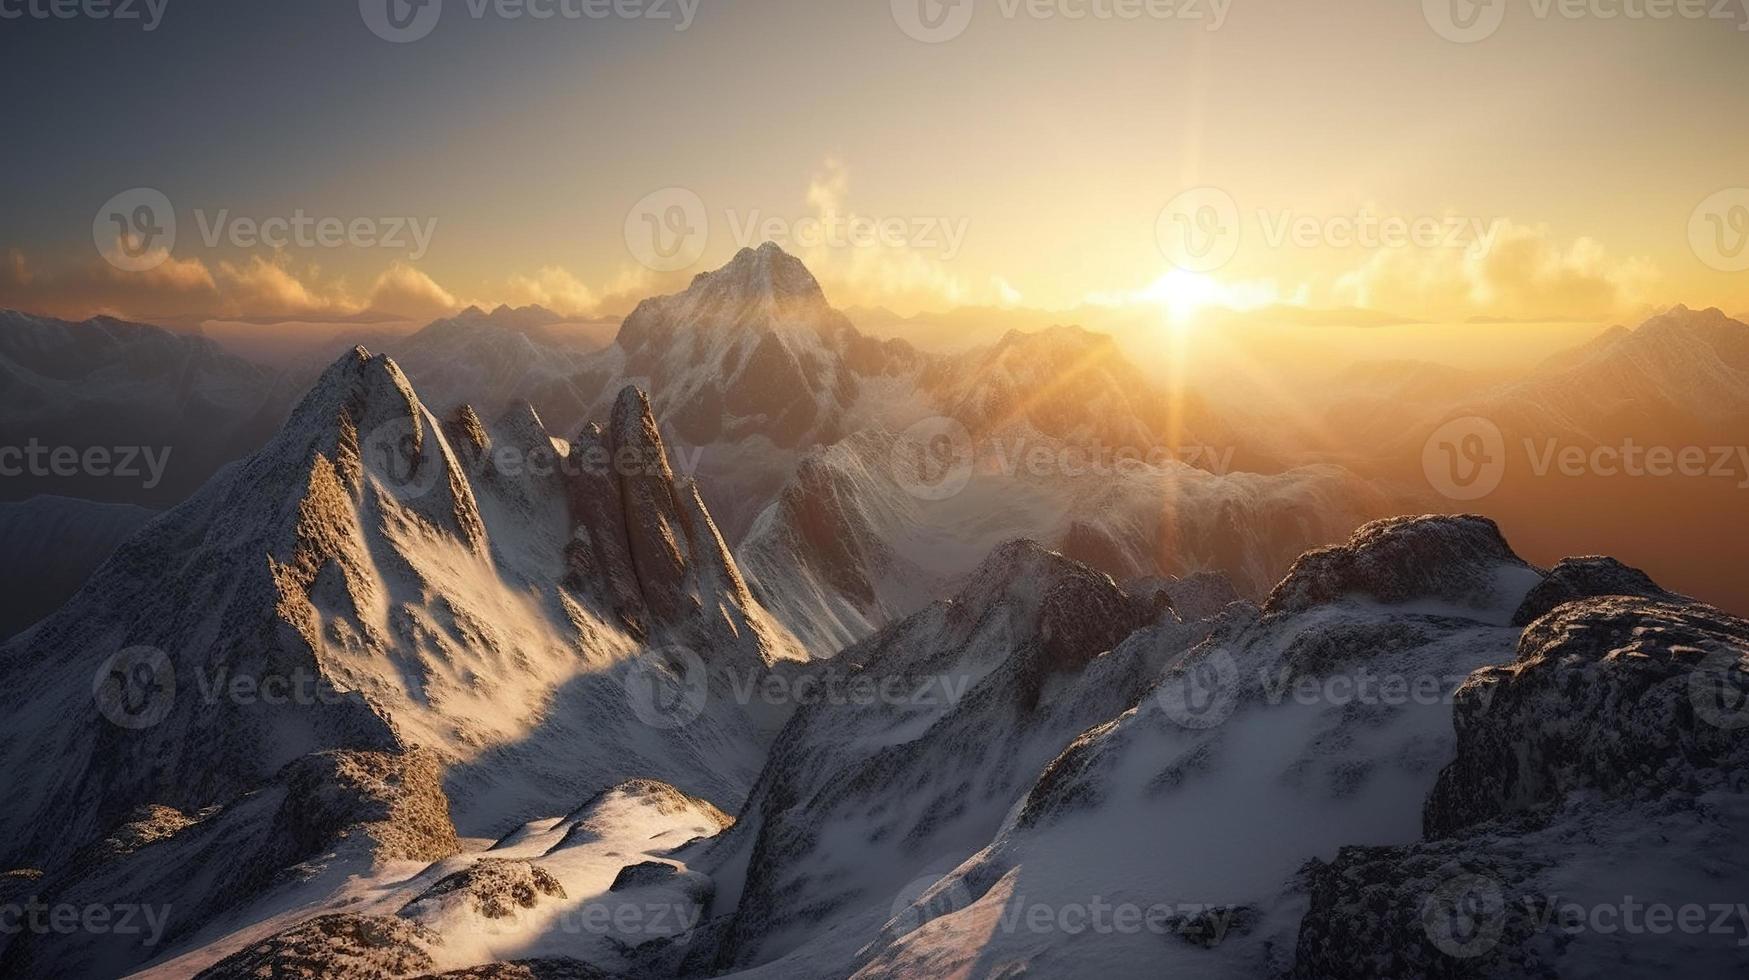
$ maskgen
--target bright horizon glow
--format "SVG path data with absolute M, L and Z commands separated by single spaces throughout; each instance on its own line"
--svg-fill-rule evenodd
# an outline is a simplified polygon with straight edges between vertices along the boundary
M 0 34 L 0 77 L 20 92 L 57 77 L 54 95 L 13 106 L 12 133 L 57 132 L 57 140 L 10 139 L 0 152 L 7 173 L 31 175 L 0 194 L 0 305 L 61 316 L 336 316 L 374 309 L 425 319 L 470 306 L 541 304 L 568 316 L 619 315 L 770 237 L 809 265 L 839 308 L 883 306 L 906 316 L 968 307 L 1069 312 L 1091 305 L 1164 309 L 1180 325 L 1213 308 L 1361 309 L 1416 320 L 1597 318 L 1623 322 L 1675 303 L 1749 313 L 1749 277 L 1697 257 L 1691 220 L 1711 194 L 1748 186 L 1749 59 L 1734 21 L 1514 18 L 1484 43 L 1456 44 L 1432 31 L 1419 4 L 1390 0 L 1233 7 L 1222 24 L 985 16 L 949 43 L 921 44 L 897 27 L 889 4 L 826 5 L 803 0 L 703 6 L 689 29 L 614 19 L 579 24 L 451 17 L 420 43 L 388 45 L 362 26 L 355 4 L 274 10 L 190 0 L 151 35 L 154 53 L 128 87 L 63 71 L 126 39 L 114 23 L 17 21 Z M 267 246 L 202 233 L 218 214 L 263 222 L 297 213 L 342 219 L 398 217 L 437 224 L 427 248 Z M 148 273 L 117 273 L 92 247 L 92 218 L 109 196 L 138 186 L 161 190 L 180 217 L 172 262 Z M 1174 270 L 1157 237 L 1162 210 L 1182 192 L 1210 185 L 1231 196 L 1243 238 L 1229 262 L 1197 273 Z M 640 200 L 678 186 L 702 201 L 707 238 L 693 262 L 660 273 L 638 263 L 625 232 Z M 1369 224 L 1450 220 L 1500 233 L 1481 261 L 1451 247 L 1394 247 L 1367 241 Z M 821 246 L 806 232 L 826 215 L 889 223 L 897 243 Z M 260 40 L 318 37 L 334 58 L 314 80 L 291 46 Z M 126 154 L 113 153 L 113 133 L 149 134 Z M 1642 82 L 1620 82 L 1620 64 L 1644 65 Z M 239 75 L 270 81 L 239 93 Z

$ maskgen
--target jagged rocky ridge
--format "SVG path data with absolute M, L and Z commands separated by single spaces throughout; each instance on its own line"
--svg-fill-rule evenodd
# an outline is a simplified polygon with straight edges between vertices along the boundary
M 414 976 L 470 969 L 518 975 L 875 976 L 1020 968 L 1042 975 L 1170 970 L 1217 976 L 1581 974 L 1611 956 L 1648 970 L 1676 960 L 1722 970 L 1741 950 L 1712 936 L 1660 945 L 1558 940 L 1531 917 L 1508 913 L 1477 955 L 1420 911 L 1480 875 L 1505 895 L 1559 893 L 1596 880 L 1654 894 L 1724 895 L 1702 864 L 1744 867 L 1741 703 L 1711 687 L 1740 680 L 1749 624 L 1658 588 L 1640 573 L 1601 559 L 1573 559 L 1546 573 L 1523 563 L 1485 519 L 1400 519 L 1362 527 L 1343 548 L 1305 556 L 1261 608 L 1200 587 L 1142 579 L 1126 585 L 1029 541 L 999 547 L 954 595 L 888 626 L 831 662 L 771 665 L 769 676 L 816 690 L 779 733 L 737 819 L 668 784 L 641 778 L 598 794 L 569 816 L 517 826 L 486 851 L 457 848 L 446 823 L 383 815 L 434 797 L 439 754 L 422 747 L 376 752 L 342 768 L 368 773 L 415 752 L 431 766 L 397 785 L 427 787 L 357 810 L 358 780 L 300 762 L 263 790 L 197 813 L 155 806 L 92 845 L 109 870 L 60 886 L 66 895 L 121 876 L 151 888 L 154 873 L 215 853 L 202 836 L 231 841 L 261 832 L 295 799 L 325 800 L 314 836 L 254 863 L 310 883 L 334 882 L 349 853 L 396 854 L 432 863 L 341 903 L 344 885 L 315 906 L 217 944 L 190 943 L 176 960 L 220 978 L 295 967 L 337 976 Z M 1129 930 L 1071 929 L 1052 915 L 1064 909 L 1137 909 Z M 658 906 L 674 920 L 578 931 L 574 916 Z M 625 616 L 605 588 L 586 599 L 623 627 L 669 622 L 660 598 Z M 1598 861 L 1597 841 L 1631 841 L 1635 861 Z M 28 965 L 46 947 L 32 940 L 5 953 Z M 719 638 L 736 635 L 718 608 L 705 617 Z M 247 906 L 255 884 L 214 901 Z M 623 417 L 603 432 L 636 443 Z
M 1329 863 L 1316 862 L 1306 871 L 1312 901 L 1299 937 L 1296 975 L 1500 977 L 1663 974 L 1723 976 L 1741 973 L 1749 931 L 1737 888 L 1749 872 L 1748 717 L 1744 668 L 1749 664 L 1749 624 L 1704 605 L 1671 597 L 1634 570 L 1612 568 L 1610 576 L 1587 575 L 1591 585 L 1612 581 L 1632 591 L 1576 598 L 1545 613 L 1525 630 L 1513 662 L 1477 672 L 1457 695 L 1457 756 L 1442 772 L 1425 808 L 1423 840 L 1395 848 L 1345 848 Z M 1663 925 L 1645 915 L 1656 905 L 1665 908 Z
M 553 438 L 526 405 L 487 427 L 467 408 L 441 424 L 423 406 L 393 361 L 356 349 L 324 373 L 274 440 L 126 542 L 62 610 L 0 648 L 0 763 L 23 804 L 0 817 L 0 866 L 44 869 L 44 890 L 70 896 L 119 874 L 149 882 L 163 870 L 92 871 L 77 855 L 148 805 L 193 821 L 127 859 L 221 865 L 257 835 L 276 837 L 254 860 L 185 883 L 173 927 L 180 936 L 206 916 L 277 885 L 276 875 L 351 831 L 313 812 L 270 821 L 275 794 L 320 801 L 348 784 L 323 758 L 374 759 L 393 774 L 416 769 L 443 827 L 395 819 L 409 834 L 454 845 L 453 816 L 469 833 L 496 832 L 565 798 L 631 776 L 661 776 L 732 805 L 747 791 L 775 724 L 720 696 L 686 734 L 670 734 L 641 721 L 627 692 L 626 665 L 651 645 L 704 651 L 714 676 L 756 675 L 802 651 L 751 597 L 692 485 L 674 478 L 643 394 L 628 388 L 606 424 L 572 442 Z M 8 961 L 31 962 L 79 939 L 51 936 L 7 950 Z M 403 852 L 385 841 L 374 857 L 436 857 L 429 847 Z

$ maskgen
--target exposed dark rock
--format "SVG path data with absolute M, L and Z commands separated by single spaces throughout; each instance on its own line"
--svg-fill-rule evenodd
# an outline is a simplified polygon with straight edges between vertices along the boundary
M 1426 806 L 1425 828 L 1430 837 L 1444 836 L 1475 823 L 1558 802 L 1577 790 L 1639 798 L 1728 787 L 1741 793 L 1749 783 L 1749 687 L 1743 665 L 1749 654 L 1749 623 L 1706 606 L 1635 597 L 1608 597 L 1565 604 L 1531 625 L 1520 640 L 1516 663 L 1477 671 L 1457 694 L 1453 719 L 1459 742 L 1457 758 L 1443 771 Z
M 417 749 L 401 754 L 341 751 L 317 753 L 292 763 L 279 778 L 288 786 L 288 794 L 277 820 L 277 832 L 300 843 L 305 854 L 327 847 L 342 837 L 360 834 L 370 838 L 381 857 L 431 861 L 453 854 L 459 845 L 449 814 L 449 802 L 442 789 L 440 763 L 429 750 Z
M 1633 596 L 1682 601 L 1686 598 L 1664 590 L 1642 571 L 1608 557 L 1590 556 L 1563 559 L 1553 567 L 1543 581 L 1532 588 L 1513 616 L 1513 626 L 1526 626 L 1564 603 L 1587 598 L 1610 596 Z
M 1260 911 L 1253 905 L 1223 905 L 1210 907 L 1199 911 L 1176 914 L 1167 918 L 1165 923 L 1172 933 L 1185 942 L 1210 949 L 1217 947 L 1230 938 L 1246 934 L 1256 925 L 1260 918 Z
M 1203 570 L 1181 577 L 1145 576 L 1125 583 L 1125 590 L 1135 594 L 1162 596 L 1181 617 L 1188 621 L 1214 618 L 1228 606 L 1244 599 L 1227 576 L 1219 571 Z
M 1458 755 L 1442 772 L 1424 810 L 1425 841 L 1402 847 L 1345 847 L 1331 863 L 1314 861 L 1303 871 L 1311 902 L 1300 926 L 1294 977 L 1538 977 L 1651 974 L 1677 962 L 1688 975 L 1728 975 L 1743 965 L 1737 935 L 1698 930 L 1656 931 L 1585 919 L 1600 904 L 1611 916 L 1655 893 L 1710 908 L 1709 899 L 1734 895 L 1727 883 L 1749 873 L 1749 812 L 1742 805 L 1749 767 L 1749 624 L 1698 603 L 1614 594 L 1568 601 L 1540 617 L 1522 634 L 1515 663 L 1478 670 L 1458 693 L 1454 708 Z M 1605 563 L 1587 561 L 1606 589 L 1645 584 Z
M 681 870 L 676 866 L 667 862 L 647 861 L 622 868 L 608 890 L 614 892 L 666 883 L 673 880 Z
M 309 978 L 313 980 L 383 980 L 428 972 L 436 965 L 429 949 L 443 944 L 440 936 L 405 918 L 342 913 L 320 916 L 240 950 L 197 975 L 196 980 L 261 980 L 265 978 Z
M 126 821 L 80 856 L 79 861 L 105 861 L 130 854 L 146 845 L 169 838 L 197 822 L 199 818 L 184 813 L 172 807 L 155 804 L 147 804 L 136 808 L 128 816 Z
M 533 909 L 545 898 L 566 899 L 566 893 L 550 872 L 526 861 L 495 858 L 482 858 L 466 869 L 447 875 L 399 910 L 400 915 L 418 919 L 424 911 L 464 900 L 474 914 L 489 919 L 498 919 L 513 915 L 520 909 Z
M 1393 603 L 1419 599 L 1437 599 L 1482 606 L 1500 599 L 1494 594 L 1500 566 L 1531 568 L 1510 549 L 1493 520 L 1476 516 L 1432 516 L 1385 519 L 1361 526 L 1346 544 L 1303 554 L 1266 600 L 1265 613 L 1301 612 L 1352 595 Z
M 414 980 L 608 980 L 611 975 L 575 959 L 563 958 L 542 958 L 501 962 L 419 977 Z

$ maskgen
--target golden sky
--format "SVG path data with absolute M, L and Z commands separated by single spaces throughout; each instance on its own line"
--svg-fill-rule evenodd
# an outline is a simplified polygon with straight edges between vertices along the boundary
M 565 22 L 470 17 L 462 3 L 417 43 L 391 44 L 371 35 L 353 10 L 277 14 L 274 24 L 233 23 L 225 6 L 176 13 L 146 37 L 56 35 L 13 60 L 7 80 L 75 44 L 152 52 L 140 92 L 76 84 L 19 113 L 20 130 L 50 116 L 90 118 L 91 141 L 31 140 L 4 150 L 7 167 L 45 175 L 36 186 L 8 180 L 8 226 L 0 229 L 0 304 L 48 312 L 319 314 L 379 307 L 423 317 L 470 303 L 541 303 L 565 313 L 623 313 L 637 296 L 674 287 L 768 237 L 806 259 L 839 307 L 883 305 L 905 314 L 971 305 L 1070 311 L 1095 306 L 1157 306 L 1182 319 L 1210 305 L 1362 307 L 1413 319 L 1623 317 L 1675 302 L 1749 312 L 1749 15 L 1744 8 L 1700 5 L 1728 16 L 1648 18 L 1640 0 L 1554 6 L 1531 0 L 1318 3 L 1110 0 L 896 0 L 853 4 L 728 0 L 698 6 L 687 28 L 653 18 Z M 175 246 L 147 271 L 122 271 L 99 257 L 92 217 L 125 190 L 161 190 L 178 219 Z M 397 244 L 260 243 L 233 224 L 296 215 L 373 223 Z M 250 52 L 248 40 L 304 30 L 331 54 L 277 81 L 276 48 Z M 1452 13 L 1499 19 L 1484 38 L 1452 39 Z M 104 153 L 106 125 L 144 135 L 129 154 Z M 939 13 L 951 36 L 918 39 L 918 11 Z M 234 91 L 239 63 L 270 81 Z M 1183 254 L 1193 231 L 1207 250 Z

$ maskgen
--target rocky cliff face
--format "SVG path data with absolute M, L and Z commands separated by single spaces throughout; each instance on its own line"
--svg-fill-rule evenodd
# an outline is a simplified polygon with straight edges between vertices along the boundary
M 1348 544 L 1314 551 L 1301 557 L 1264 603 L 1265 612 L 1302 612 L 1345 596 L 1365 597 L 1392 604 L 1415 599 L 1496 605 L 1514 584 L 1527 585 L 1541 576 L 1512 552 L 1494 523 L 1484 517 L 1446 517 L 1396 518 L 1370 523 L 1358 529 Z M 1500 583 L 1503 573 L 1511 582 Z
M 331 836 L 357 780 L 399 782 L 414 755 L 443 829 L 454 816 L 475 834 L 533 815 L 547 802 L 636 775 L 664 775 L 733 803 L 745 793 L 770 728 L 721 695 L 686 734 L 666 735 L 640 721 L 624 675 L 645 646 L 686 650 L 713 671 L 753 675 L 801 651 L 752 599 L 694 488 L 674 476 L 644 396 L 628 389 L 605 428 L 606 458 L 576 458 L 577 444 L 553 438 L 525 406 L 487 425 L 465 406 L 443 424 L 427 411 L 394 362 L 357 349 L 330 366 L 270 443 L 124 544 L 65 608 L 0 648 L 0 761 L 24 804 L 0 816 L 0 865 L 38 867 L 61 883 L 80 850 L 131 822 L 142 805 L 202 818 L 174 840 L 204 840 L 212 826 L 234 841 L 258 832 L 289 844 L 257 853 L 246 873 L 269 876 Z M 435 841 L 442 831 L 401 813 L 388 818 L 375 851 L 388 858 L 432 855 L 398 850 L 396 835 Z M 229 870 L 184 911 L 197 916 L 249 891 Z M 271 812 L 274 795 L 309 804 L 276 823 L 234 814 Z M 382 774 L 325 763 L 336 758 L 381 760 Z M 494 764 L 545 757 L 554 772 Z
M 1525 630 L 1512 663 L 1478 671 L 1458 693 L 1453 719 L 1458 739 L 1456 757 L 1442 772 L 1425 806 L 1423 841 L 1395 848 L 1345 848 L 1331 863 L 1315 862 L 1306 870 L 1311 903 L 1299 935 L 1296 975 L 1495 977 L 1679 971 L 1722 976 L 1741 969 L 1745 931 L 1731 886 L 1749 870 L 1744 765 L 1748 744 L 1749 624 L 1706 606 L 1672 597 L 1637 573 L 1595 558 L 1573 563 L 1549 592 L 1619 594 L 1576 598 L 1543 614 Z
M 891 897 L 919 874 L 965 856 L 965 843 L 989 834 L 1022 793 L 1026 779 L 1075 733 L 1117 712 L 1137 697 L 1167 648 L 1191 642 L 1201 629 L 1182 625 L 1163 605 L 1126 593 L 1108 577 L 1027 541 L 999 547 L 950 600 L 939 602 L 845 651 L 829 668 L 848 672 L 810 678 L 846 695 L 803 707 L 786 727 L 737 826 L 699 864 L 717 879 L 740 886 L 720 890 L 712 913 L 723 918 L 721 946 L 709 952 L 721 967 L 750 965 L 790 952 L 812 933 L 877 913 L 876 924 L 890 914 Z M 1157 623 L 1158 638 L 1119 647 L 1126 638 Z

